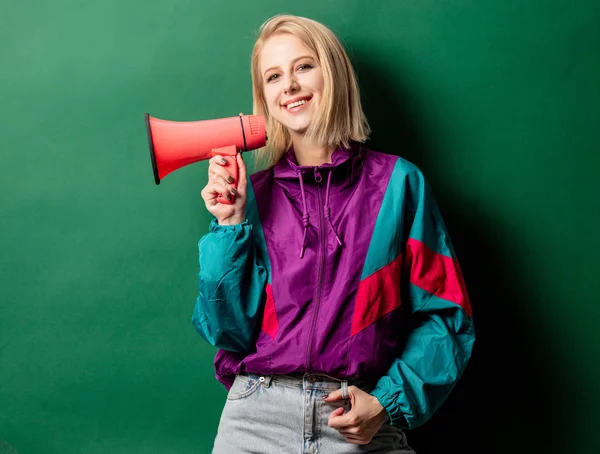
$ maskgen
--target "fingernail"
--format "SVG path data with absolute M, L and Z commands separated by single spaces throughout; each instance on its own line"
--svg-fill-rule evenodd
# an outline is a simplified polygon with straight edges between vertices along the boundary
M 231 183 L 233 183 L 235 181 L 233 177 L 229 176 L 228 178 L 228 182 Z
M 237 195 L 237 191 L 236 189 L 232 187 L 233 188 L 230 188 L 231 193 L 235 195 L 236 193 Z

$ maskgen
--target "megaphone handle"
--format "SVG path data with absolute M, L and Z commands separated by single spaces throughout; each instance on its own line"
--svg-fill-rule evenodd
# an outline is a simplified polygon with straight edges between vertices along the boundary
M 227 162 L 228 163 L 222 166 L 229 172 L 234 179 L 234 182 L 230 185 L 237 189 L 238 179 L 239 175 L 239 171 L 236 158 L 238 151 L 236 145 L 232 145 L 215 149 L 212 150 L 212 155 L 222 155 Z M 232 200 L 231 201 L 219 194 L 217 198 L 217 202 L 230 205 L 235 201 L 235 196 L 231 195 Z

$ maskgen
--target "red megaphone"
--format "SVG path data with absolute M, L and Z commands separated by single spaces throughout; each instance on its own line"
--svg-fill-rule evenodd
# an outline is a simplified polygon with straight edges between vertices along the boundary
M 149 146 L 155 181 L 156 185 L 160 184 L 160 180 L 170 173 L 182 167 L 195 162 L 208 159 L 217 154 L 224 156 L 227 161 L 225 167 L 235 180 L 232 186 L 237 187 L 238 179 L 238 168 L 236 160 L 236 153 L 257 149 L 263 147 L 267 141 L 264 117 L 259 115 L 240 115 L 236 117 L 199 121 L 191 121 L 181 122 L 164 120 L 152 117 L 146 112 L 145 119 Z M 228 204 L 233 203 L 220 195 L 217 202 Z

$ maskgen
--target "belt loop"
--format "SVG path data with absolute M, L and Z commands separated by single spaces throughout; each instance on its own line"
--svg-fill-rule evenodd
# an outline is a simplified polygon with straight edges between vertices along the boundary
M 346 380 L 342 380 L 341 383 L 342 397 L 343 399 L 347 399 L 348 397 L 348 381 Z
M 273 374 L 269 374 L 261 376 L 265 379 L 264 380 L 263 385 L 267 388 L 269 388 L 271 381 L 273 377 Z

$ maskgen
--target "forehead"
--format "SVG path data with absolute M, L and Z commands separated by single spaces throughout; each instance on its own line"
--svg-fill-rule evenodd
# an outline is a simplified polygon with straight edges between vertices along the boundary
M 313 56 L 313 54 L 310 50 L 299 38 L 292 34 L 288 33 L 279 33 L 272 36 L 264 43 L 259 56 L 259 64 L 262 71 L 273 66 L 284 66 L 295 58 L 305 55 Z

